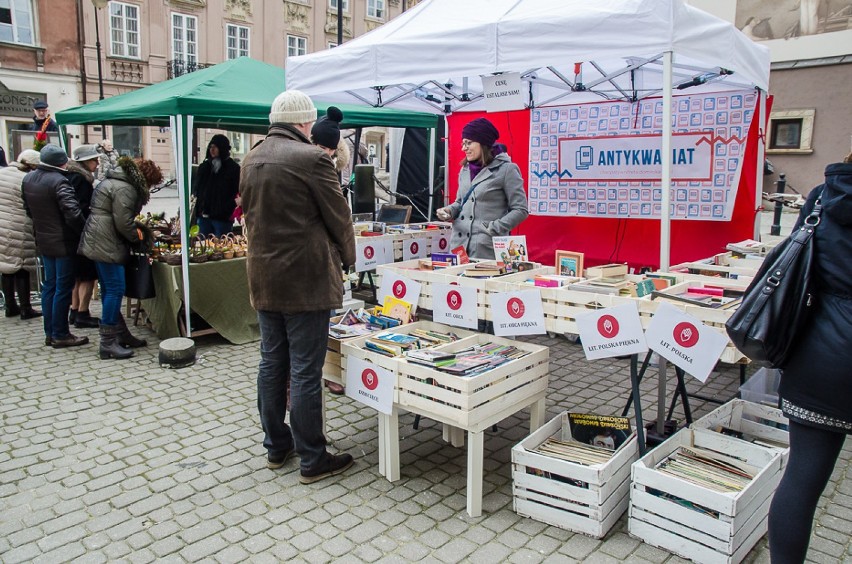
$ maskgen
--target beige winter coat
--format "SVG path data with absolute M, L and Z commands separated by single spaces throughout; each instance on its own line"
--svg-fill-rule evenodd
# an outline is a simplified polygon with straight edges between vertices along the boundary
M 26 173 L 18 168 L 18 163 L 12 162 L 8 167 L 0 168 L 0 274 L 12 274 L 23 268 L 34 271 L 36 267 L 36 249 L 31 218 L 26 215 L 21 194 L 22 181 Z

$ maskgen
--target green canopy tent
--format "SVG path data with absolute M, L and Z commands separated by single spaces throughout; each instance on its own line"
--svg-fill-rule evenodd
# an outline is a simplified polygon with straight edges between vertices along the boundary
M 186 328 L 190 330 L 188 261 L 189 203 L 193 127 L 222 129 L 252 133 L 266 133 L 269 123 L 268 117 L 272 101 L 285 88 L 285 73 L 283 69 L 248 57 L 242 57 L 117 96 L 58 112 L 54 117 L 64 133 L 66 125 L 126 125 L 171 127 L 181 213 L 183 277 Z M 434 114 L 351 105 L 337 104 L 344 114 L 343 127 L 381 126 L 435 128 L 438 118 Z M 316 104 L 321 116 L 329 104 Z

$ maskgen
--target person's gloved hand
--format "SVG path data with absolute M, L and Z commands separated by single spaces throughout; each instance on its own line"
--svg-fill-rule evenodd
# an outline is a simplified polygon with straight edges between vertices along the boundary
M 445 221 L 449 221 L 453 218 L 449 207 L 440 208 L 436 211 L 436 215 L 439 220 Z

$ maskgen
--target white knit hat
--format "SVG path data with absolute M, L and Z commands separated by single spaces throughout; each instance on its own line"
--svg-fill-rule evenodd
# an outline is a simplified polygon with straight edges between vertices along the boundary
M 278 95 L 273 102 L 269 116 L 270 123 L 280 123 L 297 124 L 308 123 L 316 121 L 317 115 L 317 111 L 311 99 L 303 93 L 297 90 L 287 90 Z

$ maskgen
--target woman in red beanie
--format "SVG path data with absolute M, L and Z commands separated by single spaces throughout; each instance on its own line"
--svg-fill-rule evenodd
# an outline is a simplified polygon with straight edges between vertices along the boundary
M 450 248 L 463 246 L 471 257 L 483 259 L 495 259 L 491 237 L 507 235 L 529 215 L 526 195 L 519 167 L 495 144 L 499 136 L 497 128 L 485 118 L 478 118 L 465 125 L 462 131 L 462 146 L 465 152 L 465 159 L 460 174 L 457 198 L 454 203 L 436 211 L 438 218 L 444 221 L 454 220 Z

